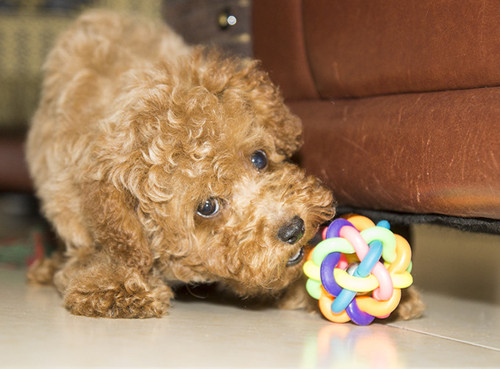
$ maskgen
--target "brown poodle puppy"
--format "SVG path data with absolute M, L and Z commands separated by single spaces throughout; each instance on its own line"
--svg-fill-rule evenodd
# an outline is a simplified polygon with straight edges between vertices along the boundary
M 110 317 L 159 317 L 166 313 L 172 295 L 172 284 L 217 282 L 242 296 L 272 296 L 281 299 L 281 306 L 304 307 L 307 303 L 301 281 L 290 292 L 282 292 L 300 278 L 304 247 L 320 225 L 334 216 L 334 202 L 331 194 L 319 181 L 286 160 L 300 147 L 301 123 L 287 108 L 277 90 L 255 61 L 222 58 L 218 53 L 188 46 L 164 24 L 154 24 L 101 11 L 85 13 L 59 40 L 46 61 L 42 98 L 27 140 L 27 158 L 43 211 L 66 246 L 65 258 L 41 262 L 31 273 L 31 279 L 42 281 L 53 280 L 67 307 L 73 314 Z

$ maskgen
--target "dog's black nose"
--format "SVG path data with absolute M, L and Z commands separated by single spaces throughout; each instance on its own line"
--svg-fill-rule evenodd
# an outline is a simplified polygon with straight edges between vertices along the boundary
M 290 244 L 294 244 L 301 239 L 305 232 L 305 224 L 303 220 L 299 216 L 295 216 L 286 224 L 281 227 L 278 232 L 278 238 L 282 241 Z

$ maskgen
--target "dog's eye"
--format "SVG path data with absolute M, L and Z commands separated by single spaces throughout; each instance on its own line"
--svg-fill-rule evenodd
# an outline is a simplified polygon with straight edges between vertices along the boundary
M 258 150 L 253 153 L 251 157 L 251 161 L 255 168 L 259 169 L 257 170 L 262 170 L 266 168 L 268 164 L 268 161 L 266 153 L 262 150 Z
M 205 218 L 210 218 L 214 216 L 219 212 L 220 208 L 220 204 L 218 199 L 216 198 L 210 198 L 200 203 L 197 209 L 197 214 Z

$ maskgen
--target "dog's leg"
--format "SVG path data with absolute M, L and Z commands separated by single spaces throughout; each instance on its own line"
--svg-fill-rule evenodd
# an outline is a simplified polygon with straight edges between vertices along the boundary
M 55 276 L 55 284 L 63 295 L 66 307 L 73 313 L 78 315 L 120 318 L 135 318 L 158 317 L 165 314 L 173 294 L 170 288 L 152 274 L 153 257 L 150 249 L 134 210 L 134 204 L 125 191 L 120 191 L 109 185 L 95 183 L 85 187 L 82 192 L 85 197 L 83 204 L 87 224 L 94 243 L 92 247 L 80 248 L 71 252 L 70 258 L 63 269 Z
M 118 263 L 139 270 L 141 274 L 146 275 L 151 269 L 153 261 L 152 253 L 136 212 L 134 198 L 124 189 L 118 189 L 109 183 L 95 182 L 84 185 L 82 193 L 83 199 L 82 203 L 83 213 L 95 247 L 107 253 Z
M 173 295 L 172 290 L 160 280 L 151 275 L 143 276 L 138 269 L 131 268 L 114 262 L 110 256 L 102 252 L 87 254 L 81 249 L 78 256 L 71 258 L 66 267 L 56 274 L 55 283 L 63 295 L 65 306 L 72 314 L 96 317 L 125 318 L 139 318 L 160 317 L 165 314 L 169 306 L 169 302 Z
M 394 312 L 394 317 L 399 320 L 406 320 L 418 318 L 422 316 L 424 311 L 425 311 L 426 307 L 422 300 L 419 292 L 413 285 L 408 288 L 402 290 L 402 297 L 400 302 L 398 306 Z

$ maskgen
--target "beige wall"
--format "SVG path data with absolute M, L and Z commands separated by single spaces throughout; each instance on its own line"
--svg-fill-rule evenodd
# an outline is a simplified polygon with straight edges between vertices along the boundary
M 500 235 L 494 235 L 464 232 L 450 228 L 430 225 L 415 225 L 412 230 L 413 234 L 412 246 L 414 247 L 413 264 L 413 274 L 416 286 L 425 291 L 434 291 L 444 294 L 478 300 L 496 304 L 500 304 Z
M 57 12 L 45 10 L 40 5 L 40 0 L 24 1 L 18 10 L 0 12 L 0 128 L 22 128 L 31 117 L 37 104 L 42 76 L 41 69 L 44 60 L 57 35 L 66 28 L 71 21 L 85 8 L 77 9 L 67 12 Z M 142 15 L 147 17 L 160 18 L 161 14 L 162 0 L 148 0 L 144 1 L 130 0 L 93 0 L 90 7 L 105 8 Z

